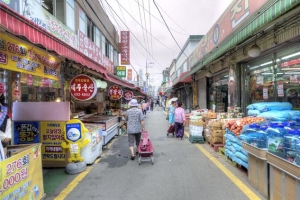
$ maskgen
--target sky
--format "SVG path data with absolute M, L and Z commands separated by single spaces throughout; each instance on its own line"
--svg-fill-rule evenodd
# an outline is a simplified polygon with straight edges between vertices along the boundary
M 137 77 L 135 72 L 142 68 L 145 75 L 146 71 L 146 62 L 147 64 L 147 70 L 150 75 L 149 81 L 151 85 L 157 86 L 156 89 L 160 86 L 163 77 L 162 72 L 164 69 L 170 67 L 172 60 L 177 58 L 181 49 L 190 35 L 205 35 L 228 7 L 232 0 L 98 0 L 118 31 L 130 31 L 130 49 L 130 59 L 131 65 L 126 66 L 133 69 L 133 78 Z M 144 75 L 143 80 L 147 80 Z

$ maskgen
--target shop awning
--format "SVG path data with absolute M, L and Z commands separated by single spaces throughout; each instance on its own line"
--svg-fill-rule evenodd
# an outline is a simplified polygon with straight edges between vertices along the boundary
M 192 76 L 187 74 L 189 74 L 189 71 L 182 73 L 177 80 L 179 80 L 173 83 L 173 87 L 179 84 L 190 83 L 192 82 Z
M 118 85 L 121 86 L 131 89 L 137 89 L 137 87 L 133 84 L 130 83 L 125 80 L 119 78 L 111 74 L 108 74 L 107 81 L 109 81 Z
M 24 17 L 15 12 L 5 5 L 0 3 L 0 26 L 4 27 L 7 31 L 12 33 L 16 35 L 22 36 L 28 39 L 30 42 L 44 46 L 49 52 L 54 51 L 59 55 L 68 59 L 72 60 L 98 72 L 102 74 L 107 78 L 107 73 L 105 67 L 95 62 L 77 50 L 62 41 L 44 30 L 33 23 Z

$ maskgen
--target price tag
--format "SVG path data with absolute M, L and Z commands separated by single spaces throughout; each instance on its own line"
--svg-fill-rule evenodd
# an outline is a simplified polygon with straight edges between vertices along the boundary
M 297 75 L 291 75 L 290 78 L 290 82 L 293 83 L 297 83 L 298 82 Z
M 263 84 L 264 82 L 264 76 L 258 76 L 256 82 L 256 84 Z

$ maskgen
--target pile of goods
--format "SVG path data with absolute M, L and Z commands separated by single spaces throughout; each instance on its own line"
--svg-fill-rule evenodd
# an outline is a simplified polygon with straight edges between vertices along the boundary
M 206 140 L 212 144 L 222 144 L 224 143 L 224 139 L 223 139 L 225 132 L 225 126 L 223 122 L 215 120 L 208 120 L 208 125 L 205 131 Z
M 300 111 L 294 110 L 292 110 L 293 108 L 291 103 L 287 102 L 259 102 L 261 103 L 256 103 L 252 104 L 247 107 L 247 112 L 248 116 L 262 117 L 266 119 L 266 120 L 277 121 L 282 121 L 295 120 L 300 117 Z
M 226 128 L 230 130 L 233 134 L 237 136 L 241 134 L 243 129 L 243 126 L 246 125 L 256 123 L 260 123 L 264 121 L 265 121 L 265 119 L 261 117 L 247 117 L 239 119 L 234 119 L 227 122 L 225 126 L 226 126 Z
M 235 134 L 227 129 L 226 130 L 226 134 L 223 136 L 226 138 L 225 147 L 225 155 L 229 157 L 231 160 L 248 169 L 248 154 L 242 147 L 242 140 L 237 137 L 236 136 Z

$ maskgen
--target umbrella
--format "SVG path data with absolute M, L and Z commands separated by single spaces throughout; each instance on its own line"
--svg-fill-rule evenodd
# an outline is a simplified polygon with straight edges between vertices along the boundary
M 178 98 L 174 97 L 170 99 L 169 99 L 168 103 L 170 106 L 172 101 L 177 101 Z

